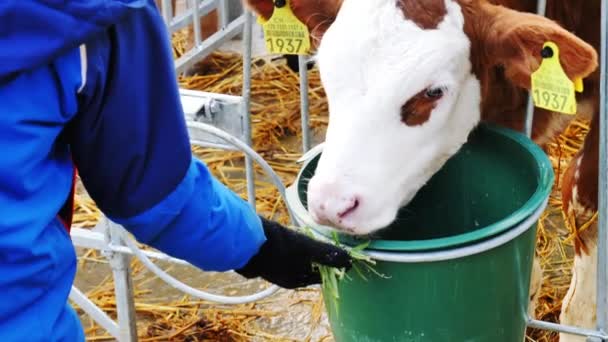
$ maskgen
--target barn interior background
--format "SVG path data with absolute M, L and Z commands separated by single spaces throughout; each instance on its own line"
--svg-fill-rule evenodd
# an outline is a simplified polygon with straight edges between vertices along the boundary
M 320 292 L 314 288 L 292 291 L 280 290 L 275 295 L 253 304 L 237 305 L 220 305 L 194 299 L 173 288 L 152 274 L 135 259 L 131 260 L 139 341 L 332 341 Z M 299 75 L 287 67 L 285 59 L 266 55 L 260 28 L 254 24 L 251 95 L 252 133 L 253 148 L 273 167 L 285 185 L 290 185 L 299 169 L 296 161 L 302 154 Z M 572 258 L 572 242 L 575 237 L 566 227 L 561 209 L 560 184 L 558 176 L 549 207 L 541 219 L 536 249 L 542 257 L 542 264 L 545 274 L 536 318 L 557 323 L 562 299 L 569 283 Z M 178 81 L 181 88 L 241 96 L 243 85 L 243 63 L 240 36 L 233 40 L 223 45 L 215 52 L 194 66 L 192 76 L 179 76 Z M 95 249 L 78 248 L 79 267 L 75 285 L 112 318 L 116 318 L 116 303 L 113 280 L 107 260 Z M 230 296 L 252 293 L 269 286 L 260 281 L 247 281 L 234 274 L 205 273 L 188 266 L 157 262 L 158 266 L 190 286 Z M 193 152 L 205 161 L 215 176 L 247 199 L 243 153 L 204 148 L 193 147 Z M 574 121 L 565 132 L 551 143 L 547 150 L 557 175 L 561 175 L 571 158 L 581 145 L 588 128 L 586 121 Z M 317 70 L 313 68 L 308 72 L 310 124 L 312 129 L 313 145 L 322 140 L 327 121 L 327 105 Z M 287 211 L 278 191 L 256 166 L 256 207 L 261 214 L 288 224 Z M 98 223 L 101 214 L 79 183 L 74 226 L 90 229 Z M 79 310 L 88 341 L 114 340 L 111 336 L 88 316 Z M 192 43 L 192 32 L 186 28 L 172 35 L 175 59 L 180 58 Z M 557 341 L 557 333 L 528 329 L 528 341 Z M 239 1 L 231 1 L 231 16 L 240 13 Z M 185 0 L 178 0 L 176 14 L 186 9 Z

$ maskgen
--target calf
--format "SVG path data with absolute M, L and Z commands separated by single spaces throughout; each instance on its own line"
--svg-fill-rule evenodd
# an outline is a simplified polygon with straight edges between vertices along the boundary
M 561 63 L 569 79 L 584 78 L 584 93 L 577 94 L 578 115 L 591 121 L 590 131 L 581 150 L 569 165 L 562 182 L 563 208 L 578 228 L 589 221 L 597 210 L 598 150 L 598 50 L 600 35 L 600 0 L 548 0 L 547 18 L 534 14 L 537 0 L 326 0 L 291 0 L 291 7 L 297 17 L 308 26 L 316 51 L 315 56 L 329 105 L 329 122 L 323 154 L 308 189 L 309 210 L 316 222 L 329 224 L 351 234 L 368 234 L 384 227 L 395 219 L 398 209 L 409 202 L 419 190 L 465 142 L 470 132 L 480 122 L 490 122 L 518 130 L 523 130 L 531 74 L 540 66 L 543 43 L 551 40 L 559 46 Z M 597 227 L 595 222 L 579 234 L 576 244 L 572 282 L 562 307 L 561 323 L 592 328 L 595 322 Z M 543 146 L 564 128 L 573 117 L 536 108 L 533 126 L 533 140 Z M 267 20 L 274 10 L 272 0 L 246 0 L 247 5 Z M 561 341 L 585 340 L 563 335 Z M 536 259 L 535 270 L 540 268 Z M 363 156 L 367 163 L 359 162 Z

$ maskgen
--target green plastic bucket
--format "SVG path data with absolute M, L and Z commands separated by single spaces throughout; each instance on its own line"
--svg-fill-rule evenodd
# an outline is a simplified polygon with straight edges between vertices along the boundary
M 468 141 L 420 191 L 409 205 L 401 211 L 395 223 L 376 234 L 365 252 L 377 262 L 375 270 L 389 278 L 368 275 L 365 280 L 352 269 L 340 284 L 336 309 L 332 300 L 325 299 L 330 322 L 336 341 L 387 341 L 522 342 L 525 334 L 531 270 L 535 243 L 537 221 L 546 207 L 554 177 L 550 161 L 542 150 L 524 135 L 514 131 L 482 124 L 471 134 Z M 295 183 L 287 189 L 287 202 L 299 224 L 310 227 L 321 238 L 329 238 L 333 229 L 315 224 L 306 210 L 306 196 L 307 182 L 314 173 L 320 153 L 306 161 Z M 341 243 L 353 246 L 363 242 L 340 234 Z

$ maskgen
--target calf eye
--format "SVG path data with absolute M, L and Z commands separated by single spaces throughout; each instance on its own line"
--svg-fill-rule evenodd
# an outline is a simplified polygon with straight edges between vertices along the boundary
M 440 98 L 444 95 L 445 89 L 444 87 L 436 87 L 434 88 L 429 88 L 421 91 L 408 100 L 401 108 L 401 121 L 409 126 L 415 126 L 422 125 L 430 119 L 431 113 Z
M 437 99 L 441 98 L 444 94 L 444 89 L 440 87 L 436 87 L 438 88 L 428 88 L 425 92 L 425 97 L 436 100 Z

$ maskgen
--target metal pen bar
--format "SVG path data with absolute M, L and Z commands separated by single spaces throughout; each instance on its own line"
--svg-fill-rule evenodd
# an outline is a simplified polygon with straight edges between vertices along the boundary
M 202 38 L 201 27 L 200 23 L 201 19 L 199 13 L 199 7 L 198 5 L 199 1 L 197 0 L 191 0 L 191 4 L 193 17 L 193 24 L 194 36 L 195 46 L 197 47 L 201 45 L 201 40 Z
M 228 25 L 229 21 L 229 4 L 227 0 L 219 0 L 218 5 L 219 16 L 220 22 L 220 26 L 222 29 L 226 27 Z
M 193 9 L 189 8 L 182 13 L 181 13 L 171 20 L 169 24 L 169 30 L 171 34 L 189 25 L 192 21 Z M 205 0 L 200 3 L 197 9 L 200 17 L 208 14 L 217 7 L 217 0 Z
M 162 15 L 164 20 L 167 27 L 169 27 L 170 24 L 173 16 L 173 11 L 172 7 L 171 0 L 162 0 Z
M 308 84 L 308 78 L 307 61 L 306 56 L 300 55 L 298 57 L 299 68 L 300 82 L 300 94 L 301 116 L 302 138 L 303 149 L 303 153 L 305 153 L 310 149 L 311 145 L 309 121 L 309 107 Z
M 215 33 L 201 43 L 201 45 L 190 50 L 175 61 L 175 69 L 177 74 L 182 72 L 221 46 L 226 41 L 239 34 L 245 21 L 244 15 L 232 21 L 224 30 Z
M 524 126 L 525 133 L 529 138 L 532 137 L 532 133 L 534 116 L 534 110 L 535 108 L 533 99 L 531 95 L 528 98 L 526 114 L 525 121 L 525 128 Z M 546 13 L 546 0 L 538 0 L 537 5 L 537 14 L 544 16 Z M 540 53 L 540 51 L 537 52 Z
M 119 328 L 118 324 L 114 321 L 102 310 L 77 288 L 74 286 L 72 286 L 69 296 L 70 300 L 71 300 L 75 303 L 97 323 L 103 328 L 112 336 L 117 339 L 120 338 L 119 333 Z
M 191 139 L 190 142 L 195 145 L 206 148 L 219 149 L 225 150 L 228 151 L 240 151 L 232 146 L 231 146 L 219 143 L 217 143 L 205 141 L 195 139 Z
M 607 49 L 608 29 L 608 0 L 602 0 L 601 29 L 600 66 L 600 102 L 599 123 L 600 127 L 599 152 L 598 208 L 599 214 L 598 227 L 597 300 L 596 310 L 597 310 L 597 329 L 603 332 L 608 331 L 608 231 L 608 135 L 608 74 L 607 65 L 608 53 Z
M 527 321 L 527 326 L 531 328 L 546 330 L 576 335 L 594 338 L 598 338 L 601 340 L 607 339 L 608 335 L 594 330 L 577 327 L 569 326 L 537 320 L 531 319 Z
M 243 34 L 243 87 L 242 91 L 243 105 L 243 129 L 245 132 L 245 143 L 250 146 L 252 146 L 252 139 L 251 116 L 250 108 L 251 104 L 251 75 L 252 53 L 252 31 L 253 17 L 249 10 L 244 9 L 245 20 Z M 256 198 L 255 193 L 255 178 L 253 162 L 251 158 L 245 155 L 247 187 L 248 201 L 255 209 Z
M 544 16 L 546 15 L 546 9 L 547 1 L 545 0 L 538 0 L 537 3 L 537 14 Z
M 106 255 L 113 273 L 114 284 L 118 326 L 119 341 L 123 342 L 136 342 L 138 339 L 136 324 L 136 313 L 135 308 L 129 256 L 119 253 L 107 252 Z M 121 245 L 122 241 L 117 231 L 117 227 L 106 219 L 106 234 L 109 234 L 109 242 L 117 245 Z
M 105 241 L 102 233 L 96 232 L 89 229 L 85 229 L 76 227 L 71 227 L 70 236 L 74 245 L 83 248 L 93 249 L 106 252 L 113 252 L 130 255 L 134 254 L 131 249 L 123 245 L 117 245 L 111 242 L 109 244 Z M 152 259 L 168 262 L 181 265 L 190 265 L 189 263 L 183 260 L 171 257 L 163 253 L 152 251 L 142 250 L 143 254 Z M 107 220 L 104 218 L 100 224 L 106 224 Z
M 532 130 L 533 126 L 534 112 L 535 106 L 531 95 L 528 98 L 526 114 L 525 121 L 525 128 L 524 126 L 525 133 L 528 138 L 532 138 Z

